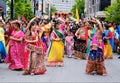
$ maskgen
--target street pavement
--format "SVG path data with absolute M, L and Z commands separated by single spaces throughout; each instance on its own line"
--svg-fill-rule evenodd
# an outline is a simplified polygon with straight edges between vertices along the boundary
M 48 83 L 53 82 L 80 82 L 84 83 L 83 82 L 89 83 L 92 82 L 90 83 L 102 82 L 100 83 L 105 82 L 109 82 L 107 83 L 114 82 L 112 83 L 120 82 L 120 59 L 116 58 L 119 56 L 116 54 L 114 54 L 114 58 L 111 60 L 105 60 L 105 64 L 108 74 L 107 76 L 91 75 L 89 75 L 85 74 L 85 71 L 87 60 L 78 60 L 71 58 L 67 58 L 66 56 L 64 60 L 65 66 L 63 67 L 47 67 L 47 72 L 43 75 L 36 75 L 30 76 L 32 75 L 23 76 L 22 73 L 24 71 L 13 71 L 8 69 L 8 64 L 2 63 L 4 64 L 0 64 L 0 82 L 12 82 L 10 83 L 17 82 L 30 82 L 28 83 L 33 82 L 50 82 Z

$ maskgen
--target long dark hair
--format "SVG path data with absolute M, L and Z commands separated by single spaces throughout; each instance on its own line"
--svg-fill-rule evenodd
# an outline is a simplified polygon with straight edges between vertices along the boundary
M 33 25 L 34 27 L 35 23 L 36 22 L 32 22 L 30 25 L 30 27 L 28 27 L 28 29 L 24 32 L 27 33 L 28 36 L 32 36 L 32 31 L 31 30 Z
M 59 23 L 61 22 L 57 21 L 54 23 L 54 28 L 57 28 L 57 25 L 61 24 Z
M 20 29 L 20 23 L 16 22 L 15 25 L 17 27 Z

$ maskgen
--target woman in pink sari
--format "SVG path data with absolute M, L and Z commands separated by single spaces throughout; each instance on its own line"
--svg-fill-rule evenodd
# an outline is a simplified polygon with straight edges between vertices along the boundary
M 8 56 L 7 56 L 5 61 L 6 63 L 10 63 L 9 68 L 10 69 L 15 70 L 19 70 L 23 69 L 23 60 L 24 46 L 23 37 L 24 39 L 24 34 L 20 29 L 20 24 L 19 23 L 15 23 L 14 26 L 15 30 L 13 31 L 12 32 L 11 36 L 10 37 L 9 48 L 8 52 Z

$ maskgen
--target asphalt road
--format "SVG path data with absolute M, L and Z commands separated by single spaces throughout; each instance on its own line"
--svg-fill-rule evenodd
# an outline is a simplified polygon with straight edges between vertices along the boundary
M 28 83 L 33 82 L 50 82 L 48 83 L 53 82 L 83 82 L 81 83 L 85 82 L 89 83 L 92 82 L 90 83 L 96 82 L 94 83 L 99 82 L 108 82 L 108 83 L 112 82 L 116 83 L 114 82 L 120 82 L 120 59 L 116 58 L 119 56 L 116 54 L 114 54 L 114 58 L 111 60 L 105 60 L 105 64 L 108 74 L 107 76 L 91 75 L 86 75 L 85 72 L 86 65 L 87 61 L 85 60 L 78 60 L 71 58 L 69 58 L 65 57 L 64 62 L 65 62 L 65 66 L 63 67 L 47 67 L 47 72 L 43 75 L 36 75 L 32 76 L 30 75 L 24 76 L 22 75 L 22 71 L 12 71 L 8 69 L 8 65 L 4 63 L 2 64 L 0 64 L 0 82 L 30 82 Z

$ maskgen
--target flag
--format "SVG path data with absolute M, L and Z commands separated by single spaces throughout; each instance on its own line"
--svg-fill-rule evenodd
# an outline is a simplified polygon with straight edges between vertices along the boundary
M 79 14 L 77 6 L 76 8 L 76 18 L 78 22 L 79 20 Z
M 24 16 L 23 14 L 22 16 L 22 21 L 26 22 L 27 24 L 27 21 L 25 17 Z

